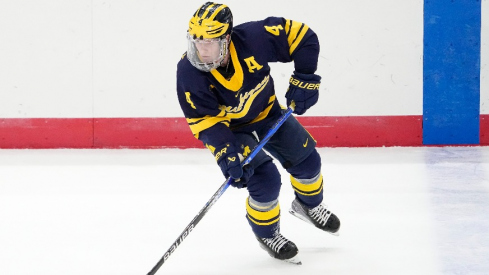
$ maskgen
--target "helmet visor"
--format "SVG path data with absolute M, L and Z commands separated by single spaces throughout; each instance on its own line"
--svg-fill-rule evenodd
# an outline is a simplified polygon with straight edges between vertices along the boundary
M 194 66 L 199 70 L 208 72 L 215 68 L 219 67 L 225 56 L 227 52 L 227 41 L 225 38 L 203 39 L 195 39 L 189 34 L 187 34 L 188 46 L 187 57 L 190 62 Z

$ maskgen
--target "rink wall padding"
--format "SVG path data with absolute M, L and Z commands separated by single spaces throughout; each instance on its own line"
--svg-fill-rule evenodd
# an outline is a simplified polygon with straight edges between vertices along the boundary
M 193 137 L 184 118 L 5 118 L 0 120 L 0 148 L 117 148 L 203 148 L 202 143 Z M 411 116 L 362 116 L 340 117 L 297 117 L 317 141 L 319 147 L 370 147 L 393 146 L 423 146 L 423 120 L 421 115 Z M 480 115 L 480 145 L 489 145 L 489 115 Z

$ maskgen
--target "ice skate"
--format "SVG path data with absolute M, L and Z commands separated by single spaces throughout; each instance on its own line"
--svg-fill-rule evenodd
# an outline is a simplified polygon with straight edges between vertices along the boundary
M 291 214 L 311 224 L 320 229 L 337 236 L 339 235 L 340 221 L 338 217 L 321 204 L 311 209 L 299 202 L 297 198 L 292 202 L 291 208 L 289 211 Z
M 300 265 L 302 264 L 300 260 L 297 255 L 298 253 L 298 249 L 296 245 L 291 241 L 287 239 L 278 233 L 278 234 L 271 238 L 263 238 L 257 237 L 258 242 L 259 240 L 260 245 L 271 257 L 288 262 L 293 264 Z

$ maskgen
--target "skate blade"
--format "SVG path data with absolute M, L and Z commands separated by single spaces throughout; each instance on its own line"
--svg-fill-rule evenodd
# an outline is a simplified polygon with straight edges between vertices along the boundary
M 301 215 L 297 213 L 297 212 L 292 209 L 291 210 L 290 208 L 289 213 L 303 221 L 304 221 L 314 226 L 314 224 L 309 220 L 305 218 Z
M 293 258 L 283 260 L 283 261 L 293 264 L 298 265 L 302 265 L 302 263 L 297 254 L 296 256 L 292 257 Z
M 283 260 L 277 259 L 277 260 L 283 261 L 289 263 L 297 265 L 302 265 L 302 263 L 298 256 L 299 255 L 295 255 L 295 256 L 289 259 L 285 259 Z M 260 242 L 260 247 L 268 253 L 270 253 L 269 252 L 266 247 L 266 246 L 261 243 Z M 272 254 L 270 254 L 271 257 L 276 259 Z
M 304 221 L 314 226 L 315 226 L 311 221 L 305 218 L 301 215 L 300 215 L 295 211 L 291 208 L 290 210 L 289 208 L 289 213 L 303 221 Z M 324 231 L 330 234 L 335 236 L 339 236 L 339 228 L 338 231 L 334 232 L 334 233 L 326 231 Z

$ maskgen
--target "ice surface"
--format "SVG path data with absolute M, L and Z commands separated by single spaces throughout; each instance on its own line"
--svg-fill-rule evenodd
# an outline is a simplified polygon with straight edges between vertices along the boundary
M 229 188 L 188 237 L 161 268 L 157 274 L 258 274 L 275 275 L 320 274 L 489 274 L 489 147 L 394 147 L 390 148 L 320 148 L 325 184 L 325 202 L 341 218 L 342 226 L 339 238 L 320 231 L 287 213 L 293 196 L 287 173 L 281 169 L 283 185 L 280 200 L 282 210 L 281 233 L 298 245 L 302 266 L 296 266 L 271 259 L 258 245 L 245 218 L 246 191 Z M 0 150 L 0 275 L 38 274 L 67 275 L 146 274 L 155 264 L 224 181 L 210 153 L 205 149 L 103 150 L 58 149 L 54 150 Z

